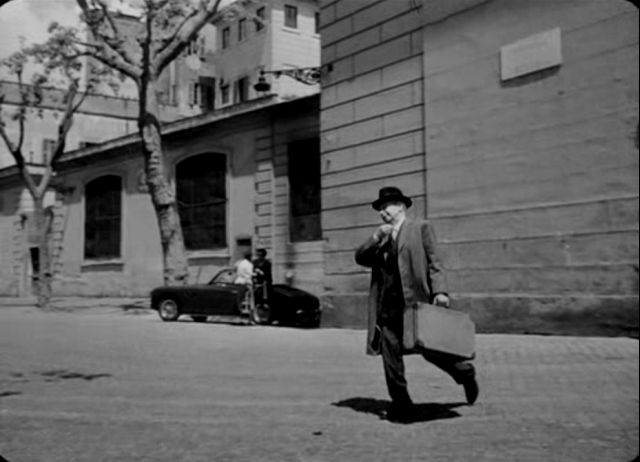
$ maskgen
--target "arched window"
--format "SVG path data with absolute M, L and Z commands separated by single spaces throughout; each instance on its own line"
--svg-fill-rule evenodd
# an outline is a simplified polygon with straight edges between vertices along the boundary
M 85 191 L 85 242 L 84 251 L 85 259 L 120 258 L 121 224 L 121 209 L 122 181 L 119 176 L 108 175 L 97 178 L 86 184 Z
M 201 154 L 189 158 L 179 163 L 176 167 L 176 173 L 177 197 L 181 223 L 187 250 L 200 250 L 226 247 L 226 157 L 222 154 Z

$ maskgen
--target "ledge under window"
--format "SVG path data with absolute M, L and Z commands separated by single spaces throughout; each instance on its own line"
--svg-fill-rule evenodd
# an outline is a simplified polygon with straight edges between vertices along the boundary
M 228 248 L 222 248 L 224 249 L 209 250 L 187 251 L 187 258 L 189 266 L 199 266 L 208 265 L 225 266 L 229 264 L 231 256 Z
M 124 262 L 120 259 L 107 259 L 103 260 L 87 260 L 81 264 L 81 273 L 98 272 L 122 272 L 124 267 Z

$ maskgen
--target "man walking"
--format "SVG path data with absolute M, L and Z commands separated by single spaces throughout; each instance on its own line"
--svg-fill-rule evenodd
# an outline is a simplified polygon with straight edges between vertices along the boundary
M 403 359 L 403 354 L 420 353 L 427 360 L 446 372 L 459 384 L 463 386 L 468 404 L 473 404 L 478 397 L 478 387 L 475 377 L 475 369 L 471 363 L 452 356 L 424 350 L 406 350 L 403 345 L 403 331 L 414 327 L 407 325 L 413 318 L 405 316 L 405 311 L 412 308 L 417 301 L 448 307 L 449 303 L 444 272 L 436 252 L 435 235 L 427 220 L 411 220 L 406 217 L 406 211 L 412 204 L 412 200 L 404 195 L 398 187 L 385 187 L 379 190 L 379 197 L 372 203 L 372 207 L 379 212 L 383 223 L 356 251 L 355 258 L 358 264 L 372 269 L 368 315 L 367 354 L 376 355 L 381 354 L 388 391 L 392 402 L 386 417 L 394 421 L 411 421 L 414 411 L 413 404 L 408 392 Z

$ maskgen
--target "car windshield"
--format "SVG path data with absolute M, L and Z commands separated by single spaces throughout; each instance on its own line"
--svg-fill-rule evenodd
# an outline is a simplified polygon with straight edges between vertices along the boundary
M 217 284 L 226 284 L 233 283 L 236 277 L 236 273 L 234 269 L 228 268 L 221 271 L 213 277 L 213 278 L 209 283 L 210 285 Z

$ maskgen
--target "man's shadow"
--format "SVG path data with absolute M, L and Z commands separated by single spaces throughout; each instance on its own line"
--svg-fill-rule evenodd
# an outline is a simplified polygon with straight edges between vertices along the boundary
M 460 417 L 459 413 L 453 410 L 458 407 L 468 405 L 460 401 L 454 403 L 420 403 L 414 405 L 414 412 L 412 412 L 411 418 L 406 421 L 400 422 L 406 424 L 423 422 Z M 333 406 L 340 407 L 346 407 L 358 412 L 375 415 L 381 419 L 386 419 L 386 415 L 390 402 L 386 400 L 360 397 L 355 397 L 332 403 Z

